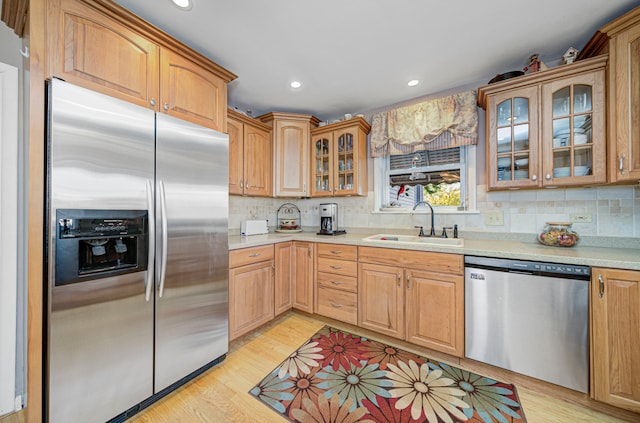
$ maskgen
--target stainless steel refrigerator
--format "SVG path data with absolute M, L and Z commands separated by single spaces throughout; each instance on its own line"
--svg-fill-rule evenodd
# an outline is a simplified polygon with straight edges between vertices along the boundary
M 46 252 L 47 262 L 45 385 L 45 421 L 58 423 L 119 421 L 226 357 L 228 346 L 228 135 L 54 79 L 48 83 Z

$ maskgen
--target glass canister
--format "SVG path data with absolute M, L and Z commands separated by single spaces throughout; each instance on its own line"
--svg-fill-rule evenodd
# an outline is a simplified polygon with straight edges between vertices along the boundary
M 579 240 L 579 236 L 572 228 L 572 223 L 568 222 L 546 222 L 544 229 L 539 233 L 538 240 L 542 245 L 552 246 L 571 247 L 577 244 Z

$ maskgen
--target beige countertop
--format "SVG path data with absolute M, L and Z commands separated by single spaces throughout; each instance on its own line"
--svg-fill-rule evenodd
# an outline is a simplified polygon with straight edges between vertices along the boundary
M 314 229 L 296 233 L 280 233 L 272 232 L 268 234 L 247 236 L 229 235 L 229 250 L 295 240 L 316 242 L 415 250 L 420 251 L 431 251 L 467 255 L 542 261 L 555 263 L 585 265 L 595 267 L 601 267 L 640 270 L 640 248 L 637 243 L 613 242 L 618 247 L 588 245 L 588 243 L 580 244 L 570 248 L 545 246 L 536 242 L 534 235 L 513 239 L 506 234 L 501 238 L 500 234 L 461 234 L 464 241 L 464 247 L 454 247 L 430 245 L 403 244 L 392 241 L 366 241 L 362 239 L 375 234 L 384 233 L 401 234 L 405 233 L 415 235 L 415 231 L 407 232 L 392 230 L 357 229 L 351 230 L 347 229 L 347 234 L 335 236 L 317 235 Z M 619 245 L 626 245 L 622 249 Z

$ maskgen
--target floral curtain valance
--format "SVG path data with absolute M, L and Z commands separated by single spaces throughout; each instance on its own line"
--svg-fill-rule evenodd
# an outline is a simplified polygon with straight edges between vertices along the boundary
M 469 91 L 384 112 L 373 114 L 372 119 L 372 124 L 370 148 L 372 157 L 401 154 L 409 154 L 415 151 L 424 150 L 437 150 L 467 145 L 478 144 L 478 119 L 476 91 Z

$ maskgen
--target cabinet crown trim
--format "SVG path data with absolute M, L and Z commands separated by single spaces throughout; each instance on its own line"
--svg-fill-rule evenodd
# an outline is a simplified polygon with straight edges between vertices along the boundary
M 298 120 L 304 122 L 308 122 L 314 127 L 318 126 L 321 120 L 312 115 L 306 114 L 298 114 L 282 112 L 270 112 L 257 117 L 257 119 L 268 124 L 272 124 L 273 121 L 278 119 L 293 120 Z
M 354 118 L 327 125 L 322 127 L 312 128 L 311 133 L 313 135 L 324 132 L 329 132 L 350 127 L 356 125 L 367 134 L 371 131 L 371 127 L 369 124 L 364 118 L 360 117 L 354 117 Z
M 636 8 L 606 24 L 595 32 L 594 34 L 579 53 L 577 59 L 580 60 L 598 55 L 602 52 L 606 52 L 610 38 L 611 38 L 635 25 L 640 23 L 640 7 L 636 7 Z
M 524 87 L 546 82 L 554 79 L 569 76 L 574 76 L 585 72 L 589 72 L 606 66 L 608 58 L 608 54 L 604 54 L 596 57 L 579 61 L 575 63 L 562 65 L 549 69 L 484 86 L 478 88 L 478 105 L 486 110 L 488 103 L 488 96 L 500 92 Z
M 122 24 L 158 44 L 210 71 L 227 83 L 232 81 L 237 78 L 237 75 L 221 66 L 205 56 L 178 40 L 121 6 L 109 0 L 79 0 L 83 3 Z
M 228 109 L 228 118 L 230 118 L 241 122 L 247 124 L 257 127 L 266 131 L 271 131 L 272 128 L 259 120 L 255 118 L 250 117 L 236 111 L 232 109 Z

